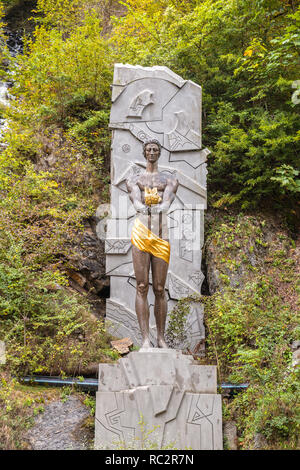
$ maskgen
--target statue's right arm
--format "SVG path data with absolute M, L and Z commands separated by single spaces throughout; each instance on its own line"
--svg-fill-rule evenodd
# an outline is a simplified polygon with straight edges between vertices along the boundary
M 127 190 L 128 190 L 129 197 L 134 207 L 137 212 L 148 213 L 148 207 L 144 204 L 142 202 L 141 195 L 141 191 L 139 187 L 135 178 L 131 178 L 126 181 Z

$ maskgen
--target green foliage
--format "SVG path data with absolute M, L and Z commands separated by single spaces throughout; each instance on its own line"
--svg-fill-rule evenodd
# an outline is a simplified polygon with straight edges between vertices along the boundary
M 208 0 L 201 2 L 182 1 L 178 2 L 127 0 L 127 15 L 114 20 L 113 40 L 123 61 L 145 65 L 166 65 L 179 74 L 200 84 L 203 88 L 203 131 L 205 144 L 212 152 L 209 162 L 209 174 L 210 196 L 217 206 L 239 202 L 243 208 L 265 203 L 267 197 L 270 203 L 293 210 L 298 206 L 295 192 L 298 162 L 299 137 L 298 122 L 298 111 L 292 101 L 292 83 L 300 77 L 299 44 L 299 24 L 300 12 L 297 4 L 277 0 L 265 1 L 232 0 L 225 2 L 218 0 Z M 289 184 L 283 184 L 278 178 L 278 167 L 290 166 Z
M 237 416 L 239 428 L 244 430 L 241 439 L 241 447 L 249 449 L 254 448 L 254 436 L 258 434 L 264 437 L 266 449 L 298 449 L 299 423 L 298 409 L 300 396 L 299 381 L 299 376 L 293 372 L 288 371 L 280 382 L 276 382 L 268 381 L 264 387 L 250 386 L 246 392 L 236 397 L 235 401 L 231 406 L 231 413 Z
M 268 277 L 261 277 L 258 281 L 247 283 L 242 290 L 227 288 L 221 293 L 217 293 L 207 300 L 209 313 L 208 322 L 211 337 L 208 341 L 213 357 L 215 353 L 210 342 L 217 346 L 219 366 L 223 377 L 230 375 L 230 379 L 236 381 L 252 379 L 262 380 L 264 376 L 260 376 L 260 367 L 266 367 L 266 373 L 275 372 L 274 363 L 280 363 L 283 357 L 284 363 L 291 358 L 289 344 L 296 339 L 294 329 L 299 321 L 294 312 L 286 306 L 284 307 L 276 295 L 276 288 Z
M 283 165 L 276 169 L 276 177 L 272 177 L 271 179 L 276 182 L 280 183 L 281 189 L 283 191 L 288 190 L 293 193 L 300 192 L 300 179 L 295 178 L 299 175 L 299 171 L 294 169 L 294 168 L 289 165 Z
M 48 28 L 54 28 L 60 31 L 68 31 L 76 29 L 76 25 L 80 23 L 83 15 L 85 14 L 85 9 L 88 2 L 77 0 L 37 0 L 36 11 L 40 15 L 36 18 L 39 23 L 44 25 Z
M 28 443 L 23 439 L 24 434 L 34 423 L 33 417 L 44 411 L 44 404 L 48 401 L 58 398 L 58 391 L 52 388 L 51 390 L 43 388 L 43 391 L 37 387 L 20 386 L 17 381 L 2 373 L 0 375 L 0 450 L 24 450 L 29 448 Z
M 108 360 L 107 352 L 109 338 L 105 332 L 102 321 L 94 319 L 90 314 L 87 302 L 77 296 L 69 294 L 65 287 L 68 283 L 65 277 L 58 271 L 51 271 L 42 272 L 29 270 L 24 264 L 24 251 L 20 245 L 14 245 L 11 239 L 11 245 L 8 251 L 0 251 L 0 305 L 1 339 L 5 341 L 7 349 L 7 365 L 12 372 L 19 374 L 48 373 L 59 374 L 63 371 L 68 373 L 77 371 L 80 375 L 80 370 L 90 363 Z
M 79 2 L 62 1 L 53 3 L 40 1 L 37 6 L 37 25 L 32 37 L 24 37 L 24 54 L 10 58 L 8 76 L 14 76 L 13 94 L 15 98 L 4 112 L 10 126 L 3 138 L 5 145 L 0 154 L 0 278 L 1 338 L 7 342 L 7 367 L 15 373 L 78 373 L 88 365 L 103 360 L 111 361 L 108 339 L 101 320 L 96 320 L 92 315 L 87 301 L 69 289 L 65 271 L 75 267 L 81 254 L 79 249 L 86 220 L 93 215 L 100 201 L 107 197 L 107 158 L 109 146 L 108 116 L 112 70 L 111 57 L 107 50 L 107 41 L 102 34 L 101 20 L 92 8 L 79 7 Z M 75 8 L 78 22 L 73 21 Z
M 299 401 L 299 379 L 297 371 L 292 367 L 292 357 L 291 344 L 299 338 L 299 304 L 299 277 L 297 273 L 297 249 L 287 234 L 272 219 L 238 214 L 220 218 L 216 215 L 208 233 L 208 244 L 214 251 L 215 269 L 219 274 L 218 289 L 211 297 L 202 297 L 202 301 L 205 305 L 205 319 L 207 330 L 206 358 L 217 365 L 219 378 L 219 382 L 249 383 L 248 389 L 234 398 L 225 408 L 226 419 L 237 421 L 241 448 L 247 449 L 255 448 L 255 435 L 261 435 L 265 440 L 264 448 L 297 448 L 297 437 L 299 433 L 299 425 L 296 408 Z
M 98 169 L 103 169 L 103 161 L 108 167 L 107 158 L 110 146 L 108 124 L 110 104 L 110 84 L 112 80 L 113 60 L 108 44 L 102 33 L 101 20 L 93 9 L 85 9 L 83 3 L 79 9 L 79 3 L 66 0 L 58 3 L 53 11 L 51 2 L 38 2 L 38 10 L 43 16 L 37 18 L 38 24 L 32 37 L 24 37 L 24 53 L 10 60 L 9 74 L 14 76 L 14 86 L 11 92 L 15 97 L 5 115 L 10 121 L 14 136 L 6 135 L 4 139 L 9 141 L 8 152 L 18 155 L 20 149 L 16 148 L 16 141 L 23 144 L 28 143 L 28 157 L 32 159 L 46 129 L 48 133 L 59 128 L 66 131 L 66 136 L 76 141 L 78 146 L 84 145 L 87 153 Z M 64 21 L 64 28 L 60 28 L 60 22 L 67 16 L 71 21 Z M 74 8 L 80 17 L 75 24 Z M 24 140 L 24 135 L 34 137 L 29 140 Z
M 189 300 L 185 299 L 179 299 L 176 305 L 170 313 L 169 318 L 168 324 L 166 332 L 166 337 L 169 347 L 176 349 L 180 343 L 184 343 L 186 340 L 186 332 L 185 334 L 187 318 L 190 310 Z
M 8 50 L 6 44 L 6 40 L 7 38 L 5 33 L 4 12 L 4 6 L 1 2 L 0 5 L 0 77 L 1 79 L 4 74 L 5 66 L 5 62 L 3 61 L 7 60 L 8 56 Z
M 91 416 L 95 416 L 96 406 L 96 401 L 95 397 L 88 395 L 87 395 L 84 400 L 83 402 L 86 407 L 89 408 Z
M 195 301 L 199 301 L 199 297 L 195 295 L 179 299 L 175 306 L 172 310 L 168 315 L 168 325 L 166 331 L 166 339 L 169 346 L 173 349 L 177 349 L 180 345 L 185 344 L 188 349 L 188 338 L 186 332 L 187 322 L 190 311 L 191 302 Z
M 298 150 L 299 146 L 297 83 L 300 77 L 299 56 L 299 3 L 286 0 L 128 0 L 121 3 L 122 15 L 112 0 L 37 0 L 36 27 L 32 36 L 24 38 L 24 54 L 8 60 L 3 23 L 4 8 L 15 4 L 14 0 L 0 2 L 0 70 L 2 80 L 8 65 L 8 77 L 14 79 L 13 100 L 10 107 L 0 112 L 8 119 L 9 128 L 4 137 L 5 147 L 0 154 L 0 334 L 7 344 L 8 367 L 16 374 L 48 372 L 80 374 L 80 370 L 94 361 L 118 359 L 117 353 L 109 349 L 107 336 L 100 321 L 92 319 L 87 302 L 69 290 L 65 271 L 75 267 L 85 220 L 94 214 L 99 202 L 108 202 L 110 134 L 108 128 L 113 62 L 120 62 L 144 65 L 163 65 L 203 86 L 203 142 L 212 152 L 209 158 L 209 198 L 215 207 L 227 207 L 234 204 L 245 209 L 259 205 L 267 205 L 289 217 L 297 218 L 299 186 Z M 251 383 L 247 391 L 235 398 L 225 411 L 228 418 L 237 419 L 242 448 L 252 448 L 255 434 L 264 435 L 267 448 L 296 448 L 297 427 L 294 410 L 298 396 L 295 374 L 290 367 L 291 357 L 290 344 L 297 336 L 299 329 L 296 269 L 292 241 L 280 231 L 275 238 L 266 236 L 269 225 L 252 217 L 223 215 L 223 222 L 209 232 L 217 252 L 220 290 L 206 300 L 207 359 L 217 364 L 220 379 Z M 21 447 L 16 433 L 27 421 L 17 417 L 25 403 L 21 402 L 16 406 L 4 400 L 8 388 L 5 384 L 0 391 L 0 402 L 8 406 L 7 414 L 1 415 L 4 422 L 17 422 L 12 434 L 0 429 L 1 442 L 8 448 Z M 190 302 L 198 299 L 182 299 L 172 313 L 167 334 L 173 346 L 186 339 L 184 331 Z M 115 10 L 116 17 L 108 18 Z
M 51 167 L 44 165 L 47 170 L 37 168 L 28 158 L 27 148 L 33 151 L 36 159 L 39 151 L 37 144 L 31 145 L 31 137 L 26 136 L 22 139 L 18 138 L 19 134 L 11 131 L 9 140 L 10 144 L 0 156 L 0 186 L 1 200 L 0 245 L 5 249 L 9 246 L 10 242 L 4 235 L 6 231 L 13 234 L 13 239 L 17 242 L 22 241 L 25 251 L 26 262 L 28 266 L 44 267 L 51 263 L 60 263 L 65 259 L 77 259 L 75 239 L 80 240 L 80 234 L 84 228 L 83 220 L 93 214 L 97 206 L 98 195 L 92 192 L 103 185 L 93 163 L 86 159 L 85 149 L 76 142 L 68 140 L 62 140 L 62 136 L 54 134 L 48 139 L 43 135 L 44 146 L 53 147 L 52 156 L 53 162 Z M 61 142 L 58 147 L 57 141 Z
M 35 120 L 43 119 L 49 124 L 53 122 L 69 127 L 76 118 L 87 108 L 101 106 L 109 103 L 109 86 L 111 82 L 112 74 L 110 56 L 107 52 L 106 41 L 101 34 L 101 27 L 99 19 L 92 13 L 86 13 L 81 25 L 69 32 L 67 37 L 58 28 L 48 29 L 44 26 L 37 26 L 34 35 L 34 39 L 25 39 L 24 54 L 19 56 L 14 72 L 16 81 L 13 90 L 14 96 L 23 98 L 22 107 L 24 113 L 34 109 L 36 110 Z M 20 104 L 17 100 L 18 113 Z

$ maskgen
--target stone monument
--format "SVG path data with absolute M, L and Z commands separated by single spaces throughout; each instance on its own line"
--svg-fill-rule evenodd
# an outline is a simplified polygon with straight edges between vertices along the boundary
M 206 450 L 222 450 L 222 419 L 221 396 L 217 394 L 216 366 L 200 366 L 191 355 L 184 355 L 181 350 L 169 349 L 164 336 L 168 310 L 181 298 L 200 291 L 203 275 L 201 271 L 201 249 L 203 242 L 203 213 L 206 199 L 205 186 L 207 149 L 201 150 L 201 87 L 191 82 L 185 81 L 165 67 L 146 68 L 116 64 L 112 95 L 111 126 L 113 130 L 112 159 L 111 217 L 108 221 L 106 244 L 107 273 L 111 275 L 111 297 L 107 302 L 107 319 L 111 322 L 110 331 L 117 336 L 128 336 L 142 348 L 121 359 L 115 364 L 99 364 L 99 390 L 96 396 L 95 449 L 130 449 L 163 448 Z M 180 347 L 194 348 L 204 336 L 200 302 L 194 302 L 186 327 L 187 342 Z M 148 288 L 151 283 L 154 291 L 149 291 L 150 307 L 148 303 Z
M 141 346 L 143 340 L 137 319 L 135 301 L 137 284 L 133 265 L 131 235 L 136 216 L 134 205 L 129 199 L 127 182 L 145 171 L 147 163 L 144 157 L 143 145 L 146 141 L 157 140 L 161 147 L 158 170 L 168 178 L 178 179 L 178 186 L 175 197 L 167 211 L 166 217 L 171 250 L 165 288 L 168 315 L 166 320 L 168 324 L 170 314 L 180 298 L 200 293 L 203 277 L 201 267 L 204 221 L 204 210 L 206 206 L 206 158 L 210 151 L 202 148 L 201 137 L 201 87 L 193 82 L 184 80 L 166 67 L 145 67 L 116 64 L 112 89 L 112 103 L 110 121 L 112 132 L 111 173 L 111 217 L 107 222 L 107 229 L 105 242 L 106 262 L 106 271 L 110 278 L 110 297 L 106 303 L 106 316 L 110 332 L 117 337 L 130 337 L 136 345 Z M 204 339 L 203 308 L 199 302 L 191 302 L 182 343 L 175 346 L 182 349 L 196 350 Z M 149 338 L 152 346 L 157 346 L 157 329 L 155 317 L 155 292 L 150 287 L 148 295 L 150 321 Z M 103 236 L 103 228 L 100 222 L 97 232 Z M 153 288 L 153 280 L 150 272 L 149 285 Z

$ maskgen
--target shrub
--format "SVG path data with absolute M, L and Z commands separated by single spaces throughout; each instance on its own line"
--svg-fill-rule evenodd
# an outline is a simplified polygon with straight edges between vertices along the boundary
M 88 365 L 106 360 L 110 361 L 109 338 L 105 331 L 102 320 L 98 320 L 91 315 L 89 306 L 86 301 L 78 296 L 70 294 L 65 288 L 68 283 L 65 277 L 58 271 L 50 272 L 31 271 L 23 264 L 24 252 L 21 245 L 15 245 L 12 240 L 8 251 L 0 253 L 0 307 L 1 339 L 5 341 L 7 350 L 7 367 L 16 374 L 48 373 L 56 375 L 63 372 L 80 375 L 80 371 Z

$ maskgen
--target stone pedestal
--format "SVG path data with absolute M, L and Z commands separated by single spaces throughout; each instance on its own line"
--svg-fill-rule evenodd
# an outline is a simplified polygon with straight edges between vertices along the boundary
M 120 359 L 117 364 L 99 364 L 99 389 L 96 400 L 95 449 L 139 449 L 155 448 L 159 449 L 170 448 L 182 450 L 222 450 L 222 419 L 221 396 L 217 394 L 216 366 L 200 366 L 191 356 L 183 355 L 179 350 L 151 348 L 152 349 L 142 349 L 138 352 L 132 352 L 125 358 Z

